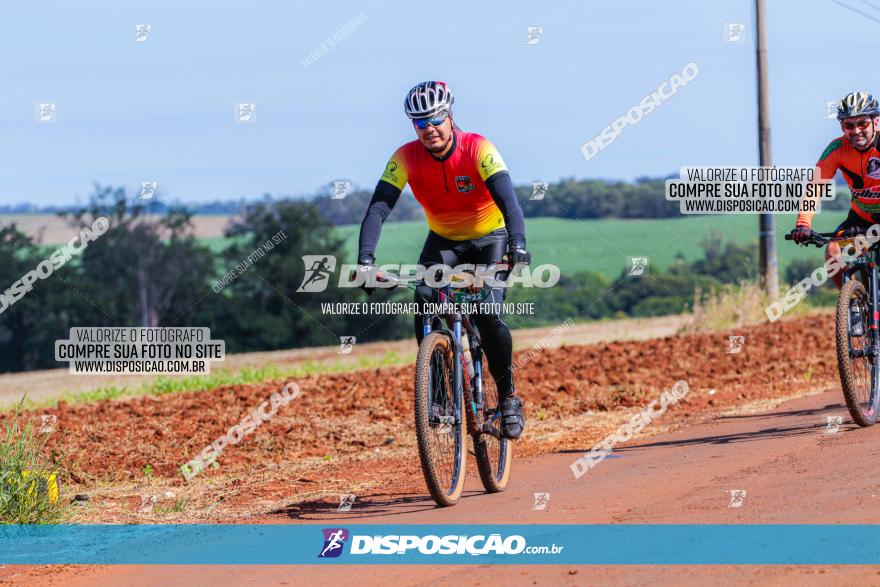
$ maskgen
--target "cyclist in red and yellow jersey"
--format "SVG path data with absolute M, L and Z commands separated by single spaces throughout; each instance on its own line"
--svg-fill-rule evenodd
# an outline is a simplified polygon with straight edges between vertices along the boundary
M 837 230 L 854 227 L 865 229 L 880 221 L 880 129 L 878 101 L 868 92 L 855 92 L 847 95 L 839 102 L 837 115 L 843 135 L 833 140 L 825 149 L 816 165 L 820 170 L 822 179 L 829 180 L 840 170 L 850 188 L 852 195 L 851 208 L 847 217 Z M 794 241 L 800 244 L 808 241 L 812 232 L 813 211 L 801 211 L 797 218 L 796 227 L 792 233 Z M 836 242 L 830 242 L 826 249 L 826 259 L 840 256 L 840 245 Z M 832 278 L 839 289 L 842 284 L 842 275 L 838 272 Z
M 406 184 L 410 185 L 416 199 L 424 209 L 429 230 L 419 261 L 426 268 L 442 263 L 451 267 L 461 264 L 488 265 L 501 260 L 506 252 L 510 266 L 530 263 L 530 255 L 526 250 L 524 218 L 506 166 L 500 154 L 490 141 L 478 134 L 463 132 L 455 124 L 450 109 L 455 98 L 446 83 L 441 81 L 421 82 L 410 90 L 405 100 L 405 112 L 412 121 L 418 139 L 399 147 L 391 157 L 378 183 L 361 226 L 358 258 L 359 270 L 369 271 L 375 264 L 375 251 L 383 224 Z M 524 428 L 523 403 L 516 393 L 512 367 L 512 338 L 508 327 L 500 314 L 484 314 L 475 316 L 491 373 L 497 384 L 504 431 L 509 438 L 519 438 Z M 504 297 L 504 287 L 491 288 L 488 307 L 500 307 Z M 432 290 L 422 283 L 416 290 L 416 303 L 430 302 Z M 417 315 L 415 319 L 415 332 L 419 343 L 423 336 L 422 317 Z

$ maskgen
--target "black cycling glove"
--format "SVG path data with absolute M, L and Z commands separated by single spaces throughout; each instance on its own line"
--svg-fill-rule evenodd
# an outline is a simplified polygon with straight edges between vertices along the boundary
M 813 231 L 810 227 L 802 226 L 798 226 L 791 232 L 792 238 L 796 244 L 807 244 L 813 235 Z
M 526 250 L 524 241 L 514 240 L 509 243 L 507 253 L 509 266 L 512 268 L 518 265 L 529 265 L 531 261 L 531 254 Z

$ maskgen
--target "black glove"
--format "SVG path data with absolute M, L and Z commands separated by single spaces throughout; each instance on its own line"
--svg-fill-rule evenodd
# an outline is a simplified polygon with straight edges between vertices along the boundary
M 813 231 L 810 227 L 802 226 L 797 226 L 791 233 L 793 241 L 798 244 L 808 244 L 813 235 Z
M 361 255 L 358 259 L 358 264 L 356 270 L 356 277 L 363 280 L 359 287 L 365 291 L 370 296 L 376 288 L 369 285 L 375 277 L 376 270 L 375 259 L 370 255 Z
M 524 241 L 515 240 L 509 243 L 507 255 L 508 259 L 508 264 L 511 269 L 518 265 L 529 265 L 531 261 L 531 254 L 526 250 Z

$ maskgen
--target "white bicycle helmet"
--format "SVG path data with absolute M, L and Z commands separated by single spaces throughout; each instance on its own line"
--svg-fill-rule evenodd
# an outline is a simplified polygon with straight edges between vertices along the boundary
M 405 112 L 410 119 L 430 118 L 440 111 L 448 110 L 454 101 L 454 97 L 451 90 L 444 81 L 425 81 L 414 86 L 408 93 L 404 101 Z
M 873 116 L 880 114 L 880 108 L 878 108 L 878 102 L 870 93 L 863 91 L 849 93 L 838 103 L 837 118 L 840 120 L 864 115 Z

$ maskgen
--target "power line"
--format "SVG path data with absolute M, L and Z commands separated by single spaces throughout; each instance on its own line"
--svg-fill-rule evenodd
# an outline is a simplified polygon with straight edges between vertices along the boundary
M 843 3 L 838 0 L 829 0 L 832 2 L 844 8 L 856 13 L 869 19 L 880 24 L 880 20 L 875 17 L 856 8 L 847 5 Z

